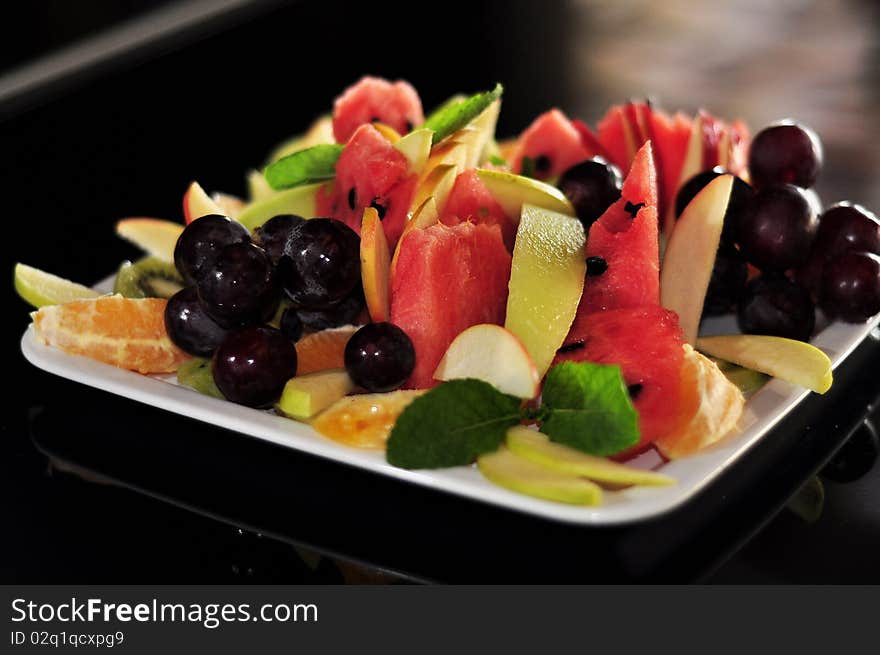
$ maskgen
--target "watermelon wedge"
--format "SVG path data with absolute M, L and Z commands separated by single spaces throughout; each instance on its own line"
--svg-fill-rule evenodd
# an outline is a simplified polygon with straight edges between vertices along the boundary
M 458 175 L 446 202 L 441 222 L 447 225 L 453 225 L 467 221 L 478 224 L 498 225 L 500 229 L 506 247 L 512 252 L 517 228 L 513 221 L 508 218 L 502 207 L 494 198 L 475 170 L 468 170 Z
M 553 109 L 535 118 L 533 122 L 519 137 L 509 160 L 514 173 L 523 173 L 524 158 L 528 157 L 532 161 L 533 171 L 532 177 L 543 180 L 556 177 L 573 165 L 594 156 L 584 145 L 580 134 L 569 119 L 558 109 Z
M 652 142 L 655 150 L 655 161 L 657 169 L 659 196 L 658 214 L 665 217 L 667 207 L 674 204 L 675 196 L 678 186 L 679 179 L 686 154 L 691 131 L 691 119 L 680 112 L 671 117 L 660 109 L 653 109 L 650 116 L 650 126 Z
M 406 134 L 415 126 L 424 123 L 424 115 L 420 99 L 414 88 L 407 82 L 400 80 L 393 83 L 381 78 L 366 76 L 344 91 L 334 102 L 333 121 L 333 133 L 337 143 L 346 143 L 361 125 L 375 122 L 379 122 L 389 126 L 401 134 Z
M 617 105 L 611 107 L 602 119 L 598 122 L 596 131 L 599 141 L 605 150 L 611 162 L 623 170 L 629 169 L 638 147 L 642 144 L 637 143 L 637 138 L 622 106 Z
M 410 230 L 403 238 L 396 266 L 391 278 L 391 321 L 405 331 L 413 343 L 416 355 L 415 369 L 404 387 L 413 389 L 428 388 L 436 385 L 433 374 L 449 345 L 457 335 L 467 328 L 477 324 L 488 323 L 503 325 L 505 315 L 512 258 L 504 244 L 499 226 L 463 222 L 453 226 L 439 224 L 423 229 Z

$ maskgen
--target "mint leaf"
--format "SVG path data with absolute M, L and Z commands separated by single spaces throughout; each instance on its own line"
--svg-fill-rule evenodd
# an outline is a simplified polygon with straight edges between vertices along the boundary
M 392 465 L 407 469 L 452 467 L 472 463 L 478 455 L 496 450 L 502 443 L 508 428 L 520 422 L 520 400 L 500 392 L 486 382 L 472 379 L 447 381 L 410 403 L 397 420 L 387 443 L 386 458 Z
M 334 178 L 336 164 L 343 150 L 343 146 L 338 144 L 321 144 L 293 153 L 274 162 L 265 168 L 264 175 L 269 185 L 275 190 L 280 190 L 320 181 Z
M 451 134 L 464 127 L 483 112 L 488 106 L 502 95 L 503 89 L 502 84 L 497 84 L 492 91 L 478 93 L 463 100 L 453 103 L 446 103 L 432 113 L 421 127 L 434 130 L 433 143 L 437 143 Z
M 602 456 L 612 455 L 636 444 L 639 440 L 638 415 L 633 406 L 619 366 L 601 365 L 587 362 L 581 363 L 565 362 L 552 368 L 546 377 L 543 389 L 543 403 L 547 410 L 539 431 L 548 435 L 550 439 L 593 455 Z
M 496 155 L 492 155 L 488 158 L 490 163 L 496 166 L 507 166 L 506 160 Z

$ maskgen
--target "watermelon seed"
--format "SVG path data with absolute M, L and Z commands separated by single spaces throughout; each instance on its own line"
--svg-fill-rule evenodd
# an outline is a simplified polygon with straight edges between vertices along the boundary
M 411 121 L 407 120 L 405 123 L 407 133 L 412 132 L 414 125 Z
M 568 344 L 565 344 L 559 348 L 558 347 L 557 353 L 560 354 L 571 352 L 585 348 L 585 342 L 582 340 L 578 340 Z
M 375 123 L 380 122 L 381 118 L 377 116 L 373 116 L 370 120 L 371 123 Z
M 374 199 L 371 203 L 370 207 L 374 208 L 377 211 L 380 221 L 384 219 L 386 212 L 386 208 L 378 202 L 378 199 Z
M 348 193 L 348 204 L 351 210 L 354 210 L 356 206 L 356 190 L 353 186 Z
M 639 383 L 628 386 L 628 391 L 630 396 L 632 400 L 636 400 L 639 396 L 643 389 L 643 385 Z
M 539 155 L 535 160 L 534 164 L 536 172 L 541 173 L 548 173 L 551 168 L 551 161 L 549 157 L 545 155 Z
M 634 204 L 628 201 L 627 201 L 625 205 L 624 210 L 631 215 L 631 218 L 635 219 L 637 215 L 639 210 L 645 206 L 645 203 Z
M 594 277 L 603 274 L 608 268 L 607 262 L 604 258 L 596 256 L 591 256 L 586 259 L 586 272 L 587 276 Z

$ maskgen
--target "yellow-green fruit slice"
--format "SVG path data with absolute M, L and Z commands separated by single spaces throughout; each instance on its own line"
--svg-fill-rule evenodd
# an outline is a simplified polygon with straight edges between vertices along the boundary
M 14 287 L 21 298 L 36 308 L 98 297 L 100 293 L 88 287 L 26 265 L 17 263 L 14 270 Z
M 354 385 L 345 370 L 328 370 L 295 377 L 288 381 L 285 386 L 280 399 L 276 407 L 284 415 L 300 421 L 307 421 L 328 407 L 354 390 Z

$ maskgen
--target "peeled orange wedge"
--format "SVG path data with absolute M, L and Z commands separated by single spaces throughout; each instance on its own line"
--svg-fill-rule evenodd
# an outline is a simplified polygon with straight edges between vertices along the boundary
M 413 400 L 427 391 L 425 390 L 400 390 L 387 393 L 366 394 L 344 397 L 332 405 L 313 420 L 312 425 L 321 434 L 335 441 L 351 446 L 369 449 L 384 449 L 389 435 L 398 417 Z
M 662 454 L 669 459 L 676 459 L 690 455 L 720 440 L 735 429 L 744 409 L 745 399 L 737 386 L 730 382 L 716 364 L 685 343 L 681 379 L 681 411 L 678 423 L 672 431 L 655 441 L 655 445 Z
M 313 372 L 344 368 L 344 352 L 347 342 L 357 329 L 353 326 L 345 326 L 338 328 L 328 329 L 313 333 L 302 338 L 296 343 L 298 361 L 297 368 L 297 375 L 305 375 Z
M 174 371 L 190 357 L 170 341 L 165 329 L 164 313 L 167 300 L 155 298 L 131 299 L 115 295 L 44 307 L 32 314 L 36 336 L 43 342 L 71 354 L 82 355 L 119 367 L 143 373 L 168 373 Z

